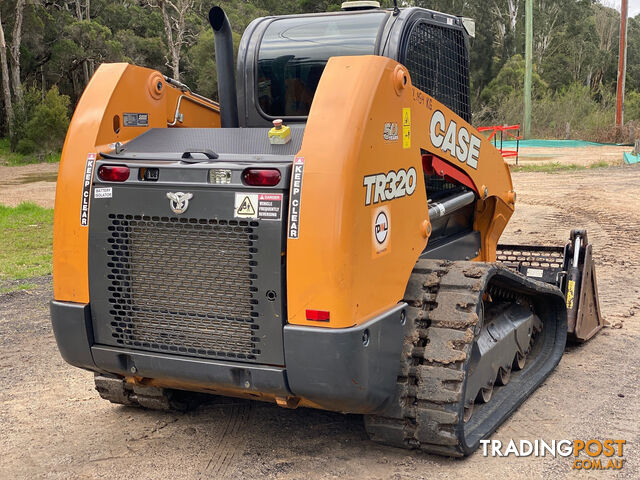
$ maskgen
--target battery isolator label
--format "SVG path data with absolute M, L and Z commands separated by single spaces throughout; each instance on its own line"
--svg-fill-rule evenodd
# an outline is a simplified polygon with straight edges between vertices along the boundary
M 113 190 L 112 187 L 100 187 L 94 189 L 94 198 L 98 199 L 103 198 L 112 198 L 113 194 Z

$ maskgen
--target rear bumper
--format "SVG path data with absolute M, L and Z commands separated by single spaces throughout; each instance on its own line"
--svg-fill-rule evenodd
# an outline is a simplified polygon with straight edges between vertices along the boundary
M 284 331 L 285 367 L 213 360 L 106 346 L 95 344 L 89 305 L 51 301 L 51 317 L 55 338 L 63 359 L 71 365 L 96 372 L 148 378 L 173 384 L 187 384 L 204 389 L 235 391 L 248 395 L 283 397 L 298 397 L 319 408 L 348 413 L 374 413 L 382 411 L 394 397 L 399 370 L 404 330 L 402 323 L 405 304 L 401 304 L 361 325 L 344 329 L 335 329 L 286 325 Z

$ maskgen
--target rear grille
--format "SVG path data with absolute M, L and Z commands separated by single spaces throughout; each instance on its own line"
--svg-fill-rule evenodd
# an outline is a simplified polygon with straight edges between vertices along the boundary
M 111 334 L 118 344 L 141 349 L 206 357 L 254 360 L 260 354 L 255 293 L 257 276 L 254 271 L 258 222 L 110 214 L 107 239 L 107 283 Z
M 418 88 L 442 103 L 468 122 L 471 122 L 471 115 L 469 89 L 469 66 L 468 53 L 464 36 L 461 30 L 432 24 L 422 21 L 415 24 L 410 35 L 403 62 L 411 74 L 412 83 Z

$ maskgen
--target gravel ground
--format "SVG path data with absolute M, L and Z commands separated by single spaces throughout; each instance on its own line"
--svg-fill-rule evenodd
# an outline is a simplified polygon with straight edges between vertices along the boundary
M 503 240 L 516 243 L 564 244 L 572 227 L 586 226 L 594 248 L 603 315 L 611 326 L 585 345 L 569 347 L 557 370 L 491 438 L 507 443 L 509 439 L 545 440 L 606 438 L 625 439 L 624 466 L 620 472 L 583 472 L 572 470 L 573 458 L 486 458 L 479 452 L 464 460 L 454 460 L 377 445 L 368 441 L 359 416 L 349 416 L 307 409 L 285 410 L 269 404 L 216 397 L 188 414 L 169 414 L 115 406 L 100 399 L 94 390 L 92 374 L 66 365 L 58 354 L 48 318 L 48 302 L 51 297 L 50 278 L 37 279 L 38 287 L 30 291 L 0 295 L 0 478 L 218 479 L 227 478 L 280 478 L 284 479 L 351 478 L 397 479 L 426 478 L 458 479 L 463 478 L 640 478 L 639 362 L 640 320 L 640 167 L 620 167 L 555 174 L 521 173 L 513 175 L 519 201 L 517 211 Z
M 611 165 L 621 165 L 623 162 L 623 153 L 632 151 L 632 147 L 610 146 L 589 146 L 585 147 L 568 148 L 566 147 L 557 148 L 551 147 L 530 147 L 520 148 L 519 165 L 524 166 L 534 164 L 543 164 L 549 162 L 553 162 L 563 164 L 573 164 L 583 166 L 588 166 L 600 162 L 605 162 Z M 509 158 L 509 164 L 515 164 L 515 159 Z

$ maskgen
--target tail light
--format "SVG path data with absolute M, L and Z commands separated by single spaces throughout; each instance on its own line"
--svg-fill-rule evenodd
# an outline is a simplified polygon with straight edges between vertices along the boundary
M 126 181 L 129 177 L 130 171 L 129 167 L 123 166 L 103 165 L 98 168 L 98 176 L 101 180 L 105 181 L 116 182 L 122 182 Z
M 324 321 L 326 322 L 330 320 L 330 312 L 328 311 L 312 310 L 307 309 L 306 312 L 306 319 L 312 321 Z
M 243 179 L 245 184 L 252 186 L 258 186 L 269 187 L 277 185 L 280 181 L 281 177 L 280 171 L 276 169 L 246 169 L 243 173 Z

